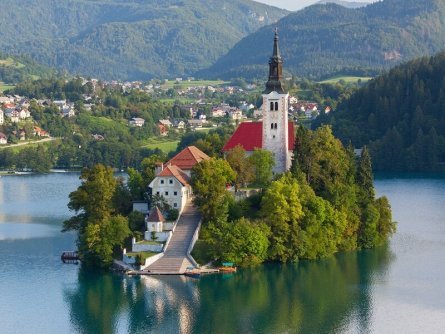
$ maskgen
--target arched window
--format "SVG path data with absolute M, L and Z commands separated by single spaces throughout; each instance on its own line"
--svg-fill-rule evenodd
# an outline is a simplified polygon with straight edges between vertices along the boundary
M 277 129 L 277 123 L 275 123 L 274 128 Z
M 274 124 L 272 122 L 271 124 L 271 129 L 275 128 L 274 127 Z
M 278 102 L 275 102 L 275 110 L 278 111 Z
M 274 109 L 274 103 L 272 102 L 270 102 L 270 110 L 273 111 Z

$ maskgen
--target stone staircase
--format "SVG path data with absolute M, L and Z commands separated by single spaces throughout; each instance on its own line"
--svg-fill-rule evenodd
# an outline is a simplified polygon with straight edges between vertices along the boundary
M 190 201 L 189 201 L 185 207 L 180 217 L 170 242 L 163 257 L 145 269 L 154 274 L 177 274 L 185 272 L 186 268 L 193 265 L 188 257 L 187 252 L 195 232 L 199 225 L 200 215 Z

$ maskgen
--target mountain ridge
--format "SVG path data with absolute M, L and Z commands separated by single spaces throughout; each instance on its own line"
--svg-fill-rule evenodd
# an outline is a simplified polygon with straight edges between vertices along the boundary
M 375 75 L 400 63 L 427 54 L 433 54 L 441 50 L 445 44 L 445 22 L 441 19 L 445 14 L 445 0 L 427 0 L 419 2 L 412 0 L 385 0 L 355 9 L 350 9 L 335 4 L 313 5 L 297 12 L 292 13 L 279 20 L 277 24 L 280 32 L 280 45 L 285 63 L 284 67 L 289 73 L 314 79 L 319 79 L 340 74 Z M 267 59 L 270 57 L 273 25 L 262 28 L 238 42 L 230 51 L 209 68 L 200 72 L 199 75 L 226 79 L 240 76 L 244 73 L 251 77 L 265 77 L 267 68 Z
M 227 0 L 223 2 L 215 0 L 162 0 L 68 0 L 64 1 L 48 0 L 3 0 L 0 15 L 0 30 L 2 34 L 0 41 L 0 50 L 7 54 L 28 55 L 38 62 L 75 74 L 95 76 L 104 79 L 148 79 L 154 77 L 172 77 L 191 74 L 196 70 L 209 66 L 220 56 L 229 50 L 238 40 L 262 26 L 273 23 L 289 12 L 248 0 Z M 11 21 L 21 23 L 11 25 Z

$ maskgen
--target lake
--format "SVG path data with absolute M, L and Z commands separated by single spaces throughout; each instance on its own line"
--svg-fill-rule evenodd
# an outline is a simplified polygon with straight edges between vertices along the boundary
M 445 205 L 445 177 L 412 175 L 377 176 L 376 185 L 378 195 L 386 195 L 391 201 L 394 218 L 398 223 L 398 230 L 388 245 L 374 250 L 341 254 L 327 260 L 286 265 L 266 265 L 253 269 L 241 270 L 234 275 L 219 275 L 205 276 L 199 280 L 181 277 L 131 277 L 115 274 L 106 274 L 82 270 L 76 265 L 62 264 L 60 260 L 61 251 L 75 249 L 75 239 L 72 233 L 65 234 L 60 232 L 63 220 L 71 216 L 67 208 L 68 194 L 80 184 L 77 173 L 56 173 L 47 175 L 0 176 L 0 333 L 443 333 L 445 326 Z

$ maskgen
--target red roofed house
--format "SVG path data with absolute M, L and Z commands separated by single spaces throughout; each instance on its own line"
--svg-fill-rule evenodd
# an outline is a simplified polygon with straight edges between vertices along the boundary
M 288 94 L 284 89 L 282 74 L 282 59 L 280 55 L 278 44 L 278 33 L 276 29 L 275 33 L 273 54 L 269 61 L 269 78 L 263 95 L 263 107 L 262 114 L 264 119 L 260 122 L 249 122 L 241 123 L 235 132 L 226 144 L 222 150 L 226 152 L 232 149 L 237 145 L 241 145 L 248 153 L 253 151 L 255 148 L 268 150 L 274 154 L 275 164 L 273 171 L 276 173 L 282 173 L 290 169 L 294 145 L 294 123 L 288 121 Z
M 185 206 L 187 201 L 192 194 L 192 190 L 189 182 L 190 180 L 191 170 L 195 165 L 203 160 L 210 159 L 207 155 L 194 146 L 189 146 L 183 150 L 165 164 L 160 164 L 156 169 L 156 176 L 149 186 L 152 190 L 152 195 L 162 196 L 171 207 L 177 209 L 181 213 Z

